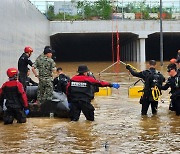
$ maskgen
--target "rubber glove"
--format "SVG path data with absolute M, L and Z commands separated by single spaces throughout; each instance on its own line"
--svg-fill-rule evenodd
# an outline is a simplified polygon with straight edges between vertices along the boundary
M 26 115 L 28 115 L 30 111 L 28 110 L 30 109 L 25 109 L 24 111 Z
M 118 89 L 120 86 L 120 84 L 116 83 L 112 83 L 112 87 Z

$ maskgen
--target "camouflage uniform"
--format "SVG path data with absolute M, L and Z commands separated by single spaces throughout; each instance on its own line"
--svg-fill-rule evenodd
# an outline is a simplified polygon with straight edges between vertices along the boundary
M 33 67 L 38 69 L 39 73 L 39 82 L 37 96 L 37 101 L 38 99 L 39 103 L 42 103 L 49 100 L 52 100 L 53 92 L 53 82 L 52 71 L 56 69 L 54 60 L 51 58 L 46 57 L 48 56 L 44 56 L 44 54 L 41 54 L 36 60 L 34 64 L 33 63 Z

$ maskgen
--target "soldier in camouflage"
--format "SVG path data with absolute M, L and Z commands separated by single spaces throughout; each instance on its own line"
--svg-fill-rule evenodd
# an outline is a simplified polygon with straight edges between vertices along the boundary
M 39 104 L 45 103 L 47 102 L 51 102 L 53 94 L 53 76 L 52 76 L 54 71 L 55 72 L 56 70 L 55 63 L 53 59 L 52 60 L 52 55 L 54 51 L 52 50 L 50 46 L 46 46 L 44 49 L 44 53 L 39 56 L 36 60 L 32 67 L 32 70 L 36 78 L 37 77 L 39 80 L 38 91 L 37 96 L 37 100 Z M 36 69 L 38 69 L 39 74 L 37 74 Z

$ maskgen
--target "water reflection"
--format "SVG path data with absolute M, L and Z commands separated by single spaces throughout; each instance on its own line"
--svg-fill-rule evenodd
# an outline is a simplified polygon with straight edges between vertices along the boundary
M 69 138 L 73 138 L 74 140 L 70 145 L 72 149 L 71 153 L 92 153 L 96 151 L 96 142 L 98 139 L 98 138 L 97 134 L 93 134 L 93 127 L 94 123 L 89 121 L 79 120 L 81 121 L 75 122 L 70 122 L 70 123 L 67 128 L 68 129 L 68 133 L 67 134 Z
M 95 108 L 95 122 L 89 122 L 85 120 L 84 116 L 81 115 L 79 122 L 72 123 L 69 119 L 29 118 L 26 124 L 3 125 L 0 121 L 0 153 L 69 153 L 110 153 L 114 154 L 125 153 L 179 153 L 180 149 L 179 147 L 180 139 L 180 117 L 175 116 L 174 112 L 169 112 L 168 110 L 169 102 L 168 91 L 163 92 L 163 99 L 166 103 L 159 103 L 159 108 L 157 116 L 152 116 L 148 111 L 148 117 L 141 117 L 140 112 L 142 106 L 138 103 L 139 99 L 128 98 L 128 86 L 138 79 L 129 75 L 123 64 L 120 64 L 120 73 L 116 74 L 102 74 L 100 77 L 102 80 L 106 80 L 110 82 L 118 82 L 122 85 L 119 90 L 113 89 L 112 96 L 104 97 L 96 97 L 94 101 L 92 102 Z M 66 74 L 70 76 L 75 75 L 79 64 L 87 64 L 91 71 L 99 78 L 99 72 L 113 63 L 109 62 L 78 62 L 74 63 L 64 62 L 56 65 L 61 66 Z M 167 78 L 166 67 L 167 63 L 161 68 L 158 62 L 158 68 Z M 141 70 L 145 68 L 146 64 L 132 63 L 132 65 Z M 113 68 L 112 68 L 106 72 L 111 72 Z M 108 145 L 107 149 L 104 147 Z
M 151 117 L 143 116 L 142 117 L 140 123 L 141 131 L 141 135 L 140 133 L 141 138 L 139 138 L 143 141 L 149 141 L 158 142 L 159 138 L 160 125 L 161 123 L 159 116 L 156 115 Z
M 14 124 L 10 126 L 8 125 L 4 125 L 2 124 L 4 123 L 0 124 L 1 130 L 0 130 L 1 132 L 0 137 L 1 139 L 0 144 L 1 142 L 0 147 L 0 152 L 2 152 L 1 150 L 3 149 L 3 153 L 5 153 L 14 152 L 14 153 L 19 151 L 19 150 L 24 148 L 24 141 L 27 140 L 27 136 L 28 136 L 27 134 L 28 130 L 27 126 L 24 124 L 18 125 L 20 124 Z

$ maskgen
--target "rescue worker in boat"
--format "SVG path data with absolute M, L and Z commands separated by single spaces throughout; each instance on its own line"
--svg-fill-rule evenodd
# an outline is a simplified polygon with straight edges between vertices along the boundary
M 80 116 L 81 110 L 85 116 L 87 120 L 92 121 L 94 121 L 94 110 L 95 110 L 92 104 L 91 105 L 91 101 L 94 97 L 94 90 L 92 90 L 92 86 L 94 85 L 98 85 L 100 87 L 107 87 L 105 86 L 112 87 L 117 89 L 121 86 L 120 85 L 116 83 L 112 83 L 112 84 L 108 82 L 102 81 L 97 80 L 92 77 L 87 75 L 89 71 L 88 67 L 85 65 L 80 65 L 78 68 L 78 75 L 73 76 L 67 86 L 67 92 L 68 102 L 70 102 L 71 103 L 70 108 L 70 115 L 71 121 L 78 121 Z
M 24 52 L 20 57 L 18 61 L 18 65 L 19 77 L 18 76 L 19 81 L 23 84 L 24 88 L 25 90 L 26 88 L 27 75 L 28 69 L 28 65 L 32 66 L 33 64 L 31 60 L 30 59 L 31 53 L 32 55 L 33 49 L 30 47 L 28 46 L 24 48 Z
M 0 102 L 1 108 L 4 104 L 4 100 L 6 100 L 5 103 L 6 108 L 7 108 L 4 112 L 4 116 L 3 118 L 4 124 L 12 124 L 15 117 L 18 123 L 25 123 L 26 121 L 26 115 L 30 114 L 29 113 L 28 106 L 27 97 L 22 84 L 17 80 L 18 70 L 15 68 L 9 68 L 7 71 L 7 76 L 9 77 L 9 81 L 6 81 L 2 86 L 0 89 Z
M 32 67 L 32 70 L 36 78 L 37 77 L 39 80 L 37 96 L 37 101 L 38 102 L 34 103 L 40 106 L 41 104 L 41 109 L 45 114 L 46 115 L 50 113 L 50 111 L 49 107 L 52 102 L 53 92 L 53 73 L 56 73 L 56 69 L 54 60 L 52 58 L 54 51 L 55 50 L 52 50 L 50 46 L 45 46 L 43 54 L 40 55 L 35 61 Z M 38 75 L 36 69 L 38 69 L 39 74 Z
M 26 85 L 27 86 L 38 86 L 38 83 L 37 83 L 31 79 L 30 74 L 30 69 L 28 68 L 27 76 Z
M 70 77 L 64 74 L 62 68 L 60 67 L 58 67 L 57 70 L 56 69 L 58 75 L 53 81 L 54 90 L 55 92 L 66 93 L 66 87 L 70 79 Z
M 171 100 L 170 108 L 169 109 L 176 112 L 176 115 L 180 115 L 180 77 L 177 72 L 177 68 L 176 64 L 169 64 L 167 67 L 167 71 L 169 75 L 170 76 L 166 82 L 166 84 L 162 86 L 162 90 L 167 90 L 170 86 L 171 90 L 170 92 L 171 94 L 170 98 Z
M 140 104 L 142 104 L 141 115 L 147 115 L 147 113 L 150 103 L 151 105 L 152 115 L 157 114 L 158 100 L 161 94 L 161 88 L 162 84 L 165 80 L 164 76 L 159 72 L 155 69 L 156 65 L 156 61 L 154 60 L 150 60 L 149 63 L 149 69 L 139 72 L 134 71 L 131 67 L 131 66 L 127 64 L 126 67 L 133 76 L 141 78 L 144 80 L 144 84 L 143 95 L 140 100 Z

